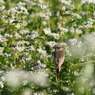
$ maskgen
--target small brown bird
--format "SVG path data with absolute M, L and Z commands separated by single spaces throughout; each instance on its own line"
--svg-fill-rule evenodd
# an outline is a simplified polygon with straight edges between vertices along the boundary
M 59 44 L 58 44 L 54 46 L 55 51 L 54 52 L 54 59 L 56 66 L 56 72 L 59 77 L 59 73 L 61 69 L 61 65 L 63 64 L 65 56 L 64 55 L 64 51 L 61 45 Z

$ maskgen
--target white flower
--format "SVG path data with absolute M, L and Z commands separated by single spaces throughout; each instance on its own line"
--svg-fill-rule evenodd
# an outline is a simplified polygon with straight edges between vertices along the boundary
M 78 43 L 78 47 L 80 48 L 83 44 L 80 40 Z
M 4 47 L 0 47 L 0 55 L 4 54 L 3 53 Z
M 41 71 L 34 73 L 34 75 L 32 77 L 32 81 L 36 84 L 42 86 L 48 86 L 47 75 L 47 73 L 42 71 Z
M 63 28 L 59 27 L 60 31 L 65 32 L 63 33 L 68 32 L 68 28 Z
M 29 45 L 29 42 L 27 41 L 19 41 L 18 40 L 17 45 L 25 45 L 23 44 L 28 45 Z
M 0 6 L 0 9 L 1 11 L 5 9 L 5 6 Z
M 38 65 L 34 67 L 35 70 L 39 70 L 41 68 L 45 68 L 46 66 L 44 63 L 43 65 L 40 60 L 37 61 Z
M 42 21 L 42 24 L 45 25 L 48 23 L 46 21 Z
M 45 34 L 51 34 L 51 29 L 49 28 L 45 28 L 43 29 Z
M 1 78 L 2 81 L 5 81 L 5 77 L 3 75 Z
M 39 36 L 39 33 L 35 33 L 31 35 L 27 35 L 26 37 L 32 39 L 33 39 Z
M 2 82 L 0 80 L 0 88 L 2 89 L 4 86 Z
M 12 55 L 11 54 L 5 53 L 2 54 L 5 56 L 7 57 Z
M 81 6 L 82 5 L 86 3 L 91 3 L 95 4 L 95 0 L 82 0 L 81 2 Z
M 20 30 L 19 33 L 22 34 L 29 34 L 31 32 L 28 30 Z
M 28 81 L 27 80 L 23 80 L 23 84 L 24 86 L 28 84 Z
M 5 35 L 3 36 L 8 37 L 14 37 L 12 35 L 5 33 Z
M 69 29 L 71 33 L 74 33 L 75 31 L 73 27 L 69 27 L 71 28 Z
M 18 25 L 14 26 L 18 29 L 22 28 L 21 27 L 21 24 L 19 23 L 16 24 Z
M 0 0 L 0 3 L 5 3 L 5 1 L 4 0 Z
M 73 38 L 74 39 L 70 39 L 69 41 L 73 46 L 76 42 L 77 44 L 77 39 Z
M 80 18 L 82 18 L 79 14 L 75 13 L 72 12 L 71 14 L 75 17 Z
M 45 43 L 47 44 L 45 45 L 50 45 L 48 46 L 52 47 L 57 44 L 55 41 L 50 41 Z
M 16 39 L 22 38 L 21 37 L 21 35 L 16 31 L 14 31 L 14 35 Z
M 53 33 L 49 34 L 55 38 L 55 39 L 59 39 L 59 34 L 55 33 Z
M 44 51 L 41 47 L 37 49 L 38 52 L 43 54 L 43 56 L 46 56 L 47 54 L 45 50 Z
M 48 86 L 48 82 L 47 78 L 48 74 L 44 71 L 40 71 L 38 72 L 39 71 L 32 73 L 34 72 L 30 71 L 32 72 L 21 70 L 14 69 L 16 70 L 11 70 L 7 72 L 4 74 L 5 80 L 6 83 L 12 87 L 18 87 L 18 88 L 23 85 L 25 85 L 29 83 L 34 83 L 41 86 Z
M 48 7 L 48 5 L 38 4 L 38 6 L 39 6 L 43 9 L 49 8 Z
M 76 31 L 76 34 L 82 34 L 83 32 L 83 31 L 77 28 L 75 31 Z
M 16 5 L 20 6 L 24 6 L 26 4 L 24 2 L 20 2 Z
M 10 13 L 13 15 L 14 14 L 22 14 L 20 13 L 25 14 L 27 15 L 28 13 L 27 9 L 25 7 L 21 6 L 18 7 L 18 6 L 15 7 L 10 9 L 9 12 Z
M 67 5 L 71 5 L 72 1 L 70 0 L 60 0 L 60 2 L 66 4 Z
M 0 34 L 0 42 L 4 42 L 8 40 L 7 39 L 3 37 L 4 36 Z
M 44 68 L 46 67 L 46 65 L 41 63 L 39 59 L 37 62 L 38 63 L 38 67 L 41 68 L 41 67 Z
M 25 47 L 19 47 L 21 46 L 17 47 L 19 46 L 15 47 L 12 49 L 17 50 L 21 52 L 25 50 Z
M 32 95 L 32 93 L 31 89 L 27 88 L 25 88 L 21 95 Z
M 70 88 L 64 86 L 63 89 L 63 90 L 68 91 Z
M 29 46 L 27 50 L 32 51 L 30 50 L 34 51 L 35 50 L 34 46 Z
M 5 78 L 7 83 L 14 87 L 16 87 L 20 86 L 20 73 L 16 71 L 9 71 L 11 72 L 7 72 L 5 75 Z

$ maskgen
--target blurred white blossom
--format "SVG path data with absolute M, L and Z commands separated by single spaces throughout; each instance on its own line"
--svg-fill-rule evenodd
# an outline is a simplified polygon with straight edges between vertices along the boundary
M 21 95 L 32 95 L 32 90 L 28 88 L 27 88 L 23 90 Z
M 45 34 L 51 34 L 51 29 L 49 28 L 45 28 L 43 29 Z
M 20 30 L 19 33 L 22 34 L 29 34 L 31 32 L 28 30 Z
M 10 9 L 9 12 L 9 13 L 13 15 L 18 14 L 23 14 L 28 15 L 29 14 L 26 8 L 22 6 L 17 6 L 15 7 Z
M 43 54 L 43 56 L 46 56 L 47 54 L 45 50 L 40 47 L 40 48 L 37 49 L 38 52 Z
M 82 5 L 86 3 L 91 3 L 95 4 L 95 0 L 82 0 L 81 2 L 81 6 Z
M 25 85 L 29 83 L 33 83 L 41 86 L 48 86 L 49 85 L 47 76 L 49 75 L 44 71 L 40 71 L 32 73 L 34 72 L 32 72 L 20 70 L 14 69 L 15 70 L 11 70 L 7 72 L 6 72 L 4 76 L 5 76 L 5 80 L 7 83 L 8 84 L 13 87 L 20 87 L 21 85 Z
M 0 80 L 0 87 L 1 89 L 5 86 L 4 85 Z
M 6 3 L 5 2 L 4 0 L 0 0 L 1 5 L 2 3 Z
M 48 46 L 52 47 L 57 44 L 55 41 L 50 41 L 45 43 L 47 44 L 45 45 L 50 45 Z
M 25 37 L 32 39 L 33 39 L 39 36 L 39 33 L 33 33 L 32 35 L 28 35 Z
M 3 53 L 4 47 L 0 47 L 0 55 L 4 54 Z

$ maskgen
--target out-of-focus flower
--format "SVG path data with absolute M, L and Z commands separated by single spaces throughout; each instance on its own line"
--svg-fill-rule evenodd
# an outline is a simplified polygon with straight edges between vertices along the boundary
M 38 6 L 39 6 L 43 9 L 49 8 L 48 7 L 48 5 L 38 4 Z
M 69 91 L 70 88 L 67 87 L 63 87 L 63 90 L 68 91 Z
M 30 39 L 33 39 L 39 36 L 39 33 L 35 33 L 31 35 L 30 35 L 25 36 Z
M 72 1 L 70 0 L 60 0 L 60 2 L 66 4 L 67 5 L 71 5 Z
M 5 2 L 4 0 L 0 0 L 1 5 L 2 3 L 6 3 Z
M 20 51 L 20 52 L 25 50 L 25 47 L 24 47 L 16 46 L 18 47 L 14 47 L 11 49 L 16 50 Z
M 4 54 L 3 53 L 4 47 L 0 47 L 0 55 Z
M 51 29 L 49 28 L 45 28 L 43 29 L 45 34 L 51 34 Z
M 42 71 L 43 72 L 40 71 L 38 72 L 37 72 L 33 75 L 32 80 L 35 84 L 37 84 L 41 86 L 48 86 L 49 85 L 47 79 L 47 74 L 46 73 Z
M 21 95 L 32 95 L 32 90 L 28 88 L 24 89 Z
M 44 29 L 44 33 L 55 38 L 55 39 L 59 39 L 59 34 L 55 33 L 51 33 L 51 29 L 49 28 L 44 28 L 43 31 Z
M 8 40 L 4 37 L 4 36 L 0 34 L 0 42 L 3 42 Z
M 44 63 L 43 65 L 40 60 L 37 61 L 38 65 L 33 68 L 36 70 L 38 70 L 42 68 L 45 68 L 46 66 Z
M 50 45 L 48 46 L 52 47 L 57 44 L 55 41 L 50 41 L 45 43 L 47 44 L 45 45 Z
M 21 38 L 21 35 L 16 31 L 14 31 L 14 37 L 17 39 Z
M 28 30 L 20 30 L 19 33 L 22 34 L 29 34 L 31 32 Z
M 17 2 L 17 6 L 22 6 L 27 5 L 23 2 L 19 2 L 18 4 Z
M 17 43 L 17 47 L 19 45 L 25 45 L 23 44 L 28 45 L 29 45 L 29 42 L 27 41 L 18 41 Z
M 42 21 L 42 24 L 45 25 L 48 23 L 46 21 Z
M 9 12 L 9 13 L 13 15 L 18 14 L 23 14 L 28 15 L 29 14 L 26 8 L 22 6 L 17 6 L 15 7 L 10 9 Z
M 86 3 L 90 3 L 95 4 L 95 0 L 82 0 L 81 2 L 81 6 L 82 5 Z
M 21 85 L 20 82 L 20 77 L 21 79 L 20 74 L 19 72 L 15 70 L 16 71 L 10 71 L 5 74 L 5 81 L 9 84 L 14 87 L 17 87 Z
M 88 29 L 93 27 L 93 24 L 95 20 L 91 19 L 93 18 L 88 18 L 88 21 L 83 23 L 83 27 Z
M 28 82 L 27 80 L 23 80 L 23 83 L 21 83 L 25 86 Z
M 5 6 L 0 6 L 0 9 L 1 11 L 5 9 Z
M 4 86 L 2 82 L 0 80 L 0 87 L 1 89 L 5 87 Z
M 83 32 L 83 31 L 77 28 L 76 31 L 75 29 L 76 34 L 82 34 Z
M 36 50 L 35 49 L 34 46 L 30 45 L 32 46 L 27 47 L 27 50 L 32 51 Z
M 93 88 L 93 92 L 95 95 L 95 88 Z
M 38 52 L 43 54 L 43 56 L 46 56 L 47 54 L 45 50 L 44 51 L 41 47 L 37 49 Z
M 77 44 L 77 39 L 73 38 L 74 39 L 70 39 L 69 41 L 73 46 L 76 42 Z
M 9 38 L 14 37 L 12 35 L 5 33 L 4 37 L 5 35 L 6 38 L 9 37 L 7 38 L 11 37 Z

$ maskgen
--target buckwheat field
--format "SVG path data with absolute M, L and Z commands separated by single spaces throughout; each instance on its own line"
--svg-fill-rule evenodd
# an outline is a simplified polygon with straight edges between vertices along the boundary
M 0 0 L 0 95 L 94 95 L 95 93 L 95 0 Z M 60 72 L 60 78 L 58 79 L 56 74 L 56 70 L 54 60 L 54 45 L 58 44 L 59 42 L 65 51 L 65 59 Z

